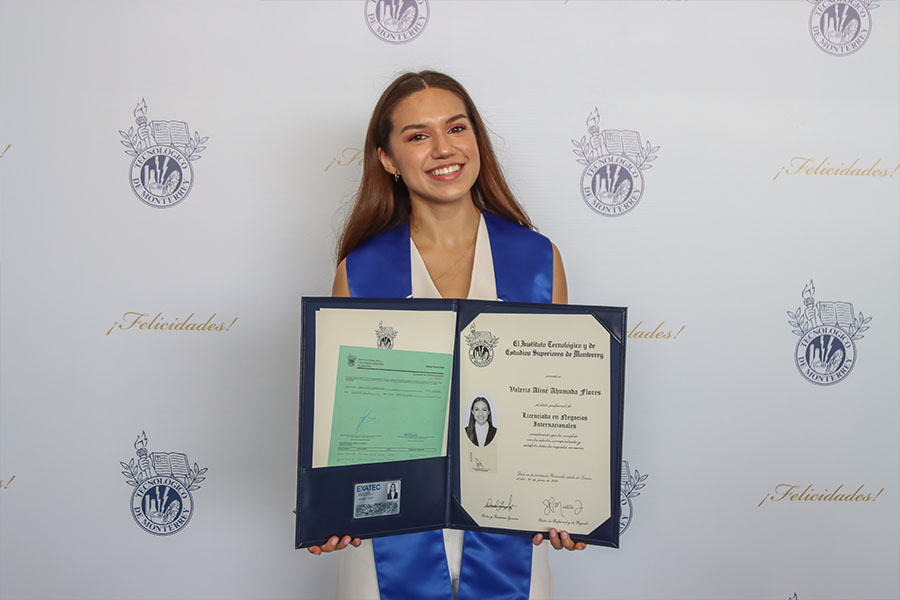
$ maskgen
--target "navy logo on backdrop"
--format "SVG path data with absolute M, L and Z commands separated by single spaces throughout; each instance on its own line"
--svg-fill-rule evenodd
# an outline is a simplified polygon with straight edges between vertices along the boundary
M 383 326 L 383 322 L 379 320 L 379 325 L 375 332 L 378 348 L 392 349 L 394 345 L 394 341 L 399 332 L 392 327 L 387 327 Z
M 408 42 L 420 35 L 427 23 L 428 17 L 428 5 L 427 0 L 366 0 L 365 5 L 366 21 L 371 31 L 378 37 L 387 42 L 396 44 Z
M 872 0 L 808 0 L 814 5 L 809 24 L 810 33 L 816 45 L 829 54 L 840 56 L 852 53 L 859 49 L 867 40 L 871 30 L 871 22 L 869 10 L 879 6 Z
M 633 473 L 630 470 L 628 461 L 622 460 L 622 467 L 621 488 L 620 501 L 621 506 L 620 527 L 620 536 L 627 529 L 632 519 L 633 511 L 632 499 L 640 495 L 640 491 L 645 485 L 644 481 L 648 478 L 647 474 L 642 475 L 635 469 Z
M 641 199 L 644 189 L 644 171 L 651 168 L 651 162 L 655 160 L 659 146 L 652 146 L 649 141 L 642 143 L 640 134 L 632 130 L 601 129 L 599 112 L 596 107 L 587 118 L 588 136 L 572 140 L 578 163 L 585 167 L 581 180 L 581 187 L 583 199 L 591 209 L 604 216 L 619 216 L 632 210 Z
M 121 462 L 127 483 L 134 488 L 131 499 L 131 512 L 135 520 L 142 529 L 154 535 L 168 535 L 176 533 L 185 527 L 190 520 L 193 513 L 193 500 L 191 492 L 200 489 L 200 482 L 204 481 L 207 468 L 200 469 L 197 463 L 191 467 L 186 454 L 175 452 L 158 452 L 148 453 L 146 433 L 142 432 L 134 443 L 137 459 L 133 458 L 127 463 Z
M 498 337 L 494 336 L 488 331 L 477 331 L 473 322 L 470 328 L 470 333 L 466 334 L 465 340 L 469 347 L 469 351 L 468 355 L 470 360 L 475 366 L 482 367 L 486 366 L 492 362 L 495 347 L 499 341 Z
M 150 206 L 161 208 L 171 207 L 181 202 L 190 192 L 193 182 L 193 168 L 191 162 L 201 158 L 200 152 L 204 151 L 208 137 L 201 138 L 196 131 L 192 137 L 187 123 L 183 121 L 147 120 L 147 103 L 142 99 L 133 112 L 137 124 L 126 131 L 120 130 L 121 144 L 126 147 L 125 153 L 133 158 L 130 171 L 131 188 L 140 200 Z
M 793 333 L 800 337 L 795 349 L 795 361 L 799 371 L 805 378 L 815 384 L 826 385 L 835 384 L 848 376 L 856 361 L 855 341 L 863 338 L 863 333 L 869 329 L 867 325 L 873 318 L 864 316 L 862 312 L 856 315 L 852 303 L 844 301 L 816 301 L 814 297 L 815 291 L 814 282 L 810 281 L 802 290 L 803 305 L 793 312 L 787 311 Z

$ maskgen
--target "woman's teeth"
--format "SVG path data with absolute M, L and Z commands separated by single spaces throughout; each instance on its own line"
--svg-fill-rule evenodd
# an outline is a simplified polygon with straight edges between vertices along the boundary
M 457 164 L 458 165 L 454 165 L 446 167 L 433 170 L 431 174 L 439 176 L 448 174 L 456 172 L 460 170 L 461 166 Z

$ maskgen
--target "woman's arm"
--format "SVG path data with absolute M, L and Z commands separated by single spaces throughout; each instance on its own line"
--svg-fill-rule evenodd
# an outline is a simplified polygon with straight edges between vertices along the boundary
M 552 244 L 553 254 L 553 276 L 552 303 L 559 304 L 567 304 L 568 300 L 567 282 L 564 268 L 560 253 L 555 244 Z
M 338 265 L 335 276 L 332 289 L 332 297 L 350 297 L 350 293 L 346 268 L 346 257 Z

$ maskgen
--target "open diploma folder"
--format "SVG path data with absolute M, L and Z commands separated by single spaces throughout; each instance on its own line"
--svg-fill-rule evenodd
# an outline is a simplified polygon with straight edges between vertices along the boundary
M 466 300 L 303 298 L 300 389 L 300 429 L 296 542 L 298 548 L 322 543 L 333 534 L 367 538 L 441 528 L 469 529 L 528 536 L 554 528 L 568 531 L 576 541 L 618 548 L 626 309 L 620 308 Z

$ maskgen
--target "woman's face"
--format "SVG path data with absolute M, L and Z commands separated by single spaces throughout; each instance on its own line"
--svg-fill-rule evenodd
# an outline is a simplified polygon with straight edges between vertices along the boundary
M 484 401 L 477 401 L 473 404 L 472 411 L 474 418 L 477 424 L 482 425 L 487 422 L 490 412 L 489 405 Z
M 385 169 L 392 174 L 399 172 L 410 193 L 411 200 L 443 204 L 471 198 L 470 191 L 480 172 L 480 157 L 474 131 L 463 102 L 457 95 L 443 89 L 427 88 L 411 95 L 398 104 L 392 115 L 393 128 L 389 138 L 390 153 L 379 147 L 379 157 Z

